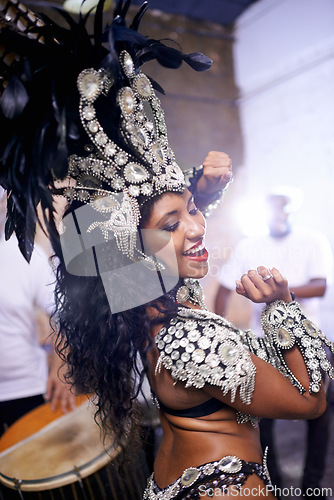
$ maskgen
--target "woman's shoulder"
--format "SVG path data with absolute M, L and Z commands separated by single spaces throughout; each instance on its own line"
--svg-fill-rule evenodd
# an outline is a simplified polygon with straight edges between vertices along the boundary
M 255 369 L 248 350 L 241 341 L 240 331 L 223 318 L 209 311 L 184 307 L 180 307 L 176 315 L 165 324 L 156 335 L 155 342 L 160 354 L 157 369 L 162 365 L 168 370 L 175 381 L 183 381 L 186 387 L 202 388 L 205 384 L 209 384 L 221 387 L 224 393 L 231 392 L 231 401 L 234 401 L 236 391 L 240 386 L 240 394 L 248 402 L 249 389 L 253 386 L 255 377 Z
M 201 333 L 210 335 L 210 332 L 224 330 L 230 334 L 233 333 L 240 337 L 241 331 L 234 325 L 223 317 L 205 309 L 195 308 L 183 306 L 179 306 L 175 313 L 160 329 L 158 333 L 163 335 L 168 330 L 169 333 L 176 334 L 177 330 L 184 329 L 187 331 L 198 329 Z
M 232 329 L 236 331 L 239 331 L 234 325 L 222 316 L 215 313 L 207 309 L 197 308 L 192 308 L 183 306 L 179 306 L 176 316 L 182 318 L 190 318 L 196 321 L 205 321 L 217 324 L 218 325 L 223 325 L 228 328 Z

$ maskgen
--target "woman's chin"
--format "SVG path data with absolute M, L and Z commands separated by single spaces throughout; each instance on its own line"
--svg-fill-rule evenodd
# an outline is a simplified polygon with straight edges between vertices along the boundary
M 202 262 L 200 265 L 196 264 L 196 266 L 193 265 L 189 266 L 185 269 L 180 272 L 180 277 L 183 278 L 188 278 L 199 279 L 203 278 L 208 274 L 209 268 L 208 262 L 206 261 L 207 262 Z
M 175 276 L 179 278 L 188 278 L 199 279 L 203 278 L 207 275 L 209 270 L 209 265 L 207 260 L 203 262 L 190 262 L 185 265 L 183 263 L 176 269 L 175 266 L 171 266 L 163 262 L 165 269 L 164 273 L 166 273 L 171 276 Z

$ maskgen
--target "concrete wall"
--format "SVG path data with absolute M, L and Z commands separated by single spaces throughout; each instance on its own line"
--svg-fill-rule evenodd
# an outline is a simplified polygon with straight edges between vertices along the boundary
M 325 212 L 334 213 L 332 190 L 334 185 L 334 170 L 333 166 L 334 140 L 333 86 L 334 80 L 334 3 L 330 0 L 260 0 L 244 13 L 236 24 L 234 52 L 236 80 L 240 90 L 240 107 L 245 153 L 244 166 L 247 171 L 247 191 L 255 193 L 277 182 L 295 184 L 304 191 L 305 199 L 302 221 L 317 229 L 328 232 L 333 240 L 334 229 L 329 227 L 329 219 Z
M 239 88 L 239 105 L 243 142 L 244 156 L 243 165 L 236 174 L 237 181 L 228 195 L 233 199 L 232 218 L 236 214 L 239 200 L 249 200 L 246 215 L 254 209 L 254 204 L 267 189 L 277 184 L 289 184 L 300 188 L 304 194 L 304 202 L 298 216 L 298 223 L 325 232 L 334 248 L 334 226 L 332 221 L 334 213 L 334 99 L 333 95 L 334 73 L 334 4 L 332 0 L 259 0 L 239 18 L 235 27 L 234 60 L 236 81 Z M 333 320 L 332 304 L 334 299 L 332 286 L 323 302 L 324 327 L 329 334 L 332 330 Z M 207 288 L 209 295 L 215 281 L 210 276 L 207 280 Z M 241 236 L 236 224 L 235 229 L 235 240 Z
M 199 22 L 180 16 L 165 14 L 158 11 L 148 11 L 141 24 L 140 32 L 153 38 L 162 39 L 171 39 L 178 43 L 184 53 L 202 52 L 213 60 L 212 68 L 206 72 L 196 72 L 184 63 L 180 69 L 174 70 L 166 69 L 154 62 L 143 66 L 143 71 L 157 80 L 163 87 L 166 92 L 166 96 L 160 96 L 164 107 L 169 135 L 170 143 L 176 154 L 178 162 L 184 169 L 201 163 L 209 150 L 226 150 L 230 151 L 236 165 L 243 162 L 243 154 L 238 110 L 236 104 L 238 93 L 234 82 L 233 61 L 233 39 L 231 31 L 217 24 Z

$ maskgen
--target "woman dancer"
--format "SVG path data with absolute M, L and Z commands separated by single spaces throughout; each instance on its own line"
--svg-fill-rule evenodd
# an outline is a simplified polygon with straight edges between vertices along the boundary
M 249 332 L 241 332 L 224 319 L 206 310 L 198 280 L 208 273 L 208 254 L 205 248 L 205 219 L 196 206 L 196 199 L 202 209 L 219 199 L 231 176 L 231 161 L 226 154 L 210 153 L 202 168 L 185 175 L 177 164 L 169 144 L 162 110 L 153 88 L 159 86 L 140 71 L 140 65 L 153 58 L 170 67 L 177 67 L 184 61 L 197 70 L 209 69 L 210 61 L 201 54 L 186 55 L 155 40 L 144 38 L 135 31 L 146 6 L 140 10 L 129 29 L 123 20 L 130 4 L 118 1 L 111 26 L 102 31 L 101 24 L 103 2 L 99 3 L 96 15 L 94 39 L 85 31 L 85 19 L 80 18 L 78 24 L 65 15 L 72 29 L 62 29 L 45 17 L 23 35 L 16 30 L 16 19 L 10 20 L 13 5 L 3 13 L 0 44 L 10 44 L 21 58 L 14 66 L 5 64 L 1 122 L 5 125 L 1 145 L 1 183 L 10 194 L 7 234 L 16 231 L 22 251 L 28 260 L 32 250 L 36 204 L 41 201 L 50 237 L 59 261 L 57 273 L 57 322 L 60 351 L 69 366 L 69 376 L 77 390 L 96 395 L 97 415 L 105 432 L 113 431 L 119 443 L 130 435 L 135 423 L 135 402 L 145 376 L 149 378 L 154 398 L 160 410 L 163 437 L 144 499 L 192 499 L 242 495 L 248 490 L 253 497 L 274 498 L 259 441 L 257 419 L 261 417 L 280 418 L 313 418 L 324 412 L 325 404 L 320 368 L 334 376 L 321 344 L 333 347 L 323 334 L 307 319 L 291 296 L 287 283 L 278 270 L 261 267 L 242 276 L 237 291 L 253 301 L 265 303 L 262 322 L 266 337 L 262 339 Z M 55 230 L 51 194 L 58 200 L 62 197 L 68 203 L 59 233 Z

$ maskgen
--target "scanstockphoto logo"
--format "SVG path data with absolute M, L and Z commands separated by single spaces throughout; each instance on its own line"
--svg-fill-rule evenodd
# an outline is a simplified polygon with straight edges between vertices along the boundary
M 243 497 L 251 499 L 260 497 L 266 498 L 270 494 L 277 498 L 305 498 L 309 497 L 330 498 L 333 496 L 332 488 L 308 488 L 304 493 L 301 488 L 295 487 L 289 487 L 279 488 L 273 485 L 259 486 L 249 488 L 245 486 L 232 485 L 228 487 L 216 488 L 209 487 L 208 489 L 205 485 L 199 485 L 199 497 L 214 497 L 214 498 L 226 496 L 231 497 Z
M 118 231 L 118 242 L 113 231 L 109 230 L 101 231 L 101 227 L 108 228 L 108 222 L 111 217 L 112 211 L 101 213 L 87 203 L 64 217 L 62 223 L 62 229 L 60 238 L 64 261 L 68 272 L 76 276 L 97 277 L 101 278 L 112 313 L 116 313 L 142 305 L 161 296 L 173 288 L 178 281 L 176 253 L 170 234 L 164 231 L 149 229 L 139 229 L 134 225 L 135 230 L 131 236 L 134 240 L 134 245 L 149 258 L 145 260 L 140 259 L 132 260 L 119 250 L 120 240 L 125 246 L 129 244 L 129 233 Z M 131 214 L 121 213 L 116 222 L 124 225 L 125 229 L 129 226 Z M 113 199 L 118 197 L 121 205 L 123 193 L 113 195 Z M 167 261 L 169 266 L 161 265 L 157 266 L 156 263 L 162 263 Z

